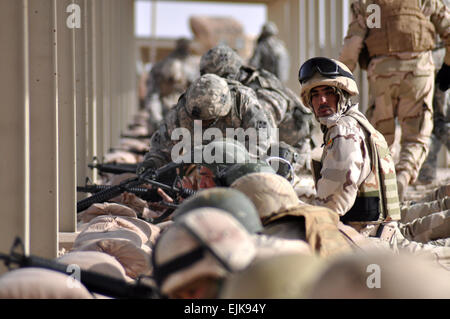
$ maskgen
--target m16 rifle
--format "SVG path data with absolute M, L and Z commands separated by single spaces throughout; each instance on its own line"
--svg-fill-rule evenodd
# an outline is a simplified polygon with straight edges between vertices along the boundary
M 156 170 L 150 170 L 136 177 L 129 178 L 117 185 L 106 187 L 91 196 L 77 202 L 77 211 L 78 213 L 88 208 L 95 203 L 103 203 L 117 196 L 126 191 L 129 192 L 133 192 L 133 190 L 138 190 L 143 191 L 138 187 L 143 184 L 150 184 L 155 189 L 160 188 L 173 198 L 180 196 L 186 198 L 194 194 L 194 190 L 178 187 L 177 184 L 181 184 L 181 177 L 176 172 L 177 168 L 183 169 L 184 163 L 170 163 Z M 149 191 L 143 192 L 150 198 L 156 198 L 157 193 Z M 172 184 L 167 183 L 170 179 L 174 180 Z

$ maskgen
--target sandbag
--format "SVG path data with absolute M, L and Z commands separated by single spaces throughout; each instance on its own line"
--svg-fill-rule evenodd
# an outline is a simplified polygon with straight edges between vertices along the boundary
M 6 273 L 0 277 L 0 299 L 93 299 L 91 293 L 81 283 L 70 276 L 62 273 L 46 269 L 38 268 L 21 268 Z

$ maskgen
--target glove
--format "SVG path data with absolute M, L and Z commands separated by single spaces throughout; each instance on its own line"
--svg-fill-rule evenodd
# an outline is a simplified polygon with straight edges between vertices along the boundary
M 145 161 L 138 164 L 136 169 L 136 173 L 138 176 L 147 175 L 147 171 L 148 172 L 156 170 L 156 166 L 154 162 L 155 161 L 149 160 Z
M 449 88 L 450 84 L 450 66 L 444 63 L 439 71 L 436 76 L 436 83 L 439 84 L 439 89 L 444 92 Z

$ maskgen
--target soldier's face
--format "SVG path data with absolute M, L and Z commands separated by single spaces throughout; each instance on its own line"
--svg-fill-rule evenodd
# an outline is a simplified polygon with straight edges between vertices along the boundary
M 330 86 L 319 86 L 311 89 L 311 101 L 315 115 L 320 118 L 321 117 L 327 117 L 336 113 L 337 109 L 338 96 Z

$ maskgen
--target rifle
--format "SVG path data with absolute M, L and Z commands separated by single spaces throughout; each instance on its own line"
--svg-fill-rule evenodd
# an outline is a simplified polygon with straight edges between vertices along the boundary
M 114 298 L 118 298 L 161 299 L 161 294 L 155 285 L 145 281 L 145 277 L 140 278 L 134 283 L 130 283 L 120 279 L 92 271 L 80 270 L 78 279 L 89 291 Z M 17 265 L 19 268 L 32 267 L 42 268 L 66 274 L 70 273 L 68 270 L 68 265 L 53 260 L 31 255 L 25 257 L 23 243 L 19 237 L 16 237 L 11 249 L 9 255 L 0 253 L 0 260 L 3 260 L 5 265 L 9 270 L 13 269 L 10 265 Z M 16 252 L 17 248 L 21 248 L 21 252 Z
M 120 164 L 106 164 L 94 163 L 92 164 L 88 164 L 88 167 L 92 169 L 96 168 L 100 172 L 116 174 L 131 173 L 136 173 L 137 165 L 139 164 L 124 164 L 126 163 Z
M 77 202 L 77 213 L 89 208 L 92 204 L 105 202 L 117 196 L 126 191 L 129 191 L 135 187 L 147 183 L 167 191 L 169 196 L 174 197 L 177 195 L 186 198 L 194 194 L 196 192 L 190 189 L 186 189 L 182 187 L 179 188 L 174 185 L 181 181 L 180 177 L 177 174 L 172 185 L 165 184 L 164 180 L 173 175 L 172 173 L 176 168 L 184 166 L 184 163 L 170 163 L 154 171 L 149 170 L 146 174 L 127 179 L 119 184 L 104 189 L 88 197 Z
M 168 208 L 177 208 L 179 205 L 175 204 L 162 201 L 160 195 L 158 194 L 156 189 L 150 189 L 143 187 L 133 187 L 131 188 L 127 188 L 127 192 L 133 193 L 137 196 L 146 201 L 153 202 L 158 201 L 160 205 L 164 206 Z M 93 184 L 87 185 L 83 186 L 77 186 L 77 192 L 93 193 L 97 193 L 103 190 L 108 190 L 114 186 L 106 185 L 101 185 Z
M 121 138 L 125 138 L 138 139 L 149 139 L 153 136 L 149 135 L 137 135 L 135 136 L 121 133 Z
M 109 151 L 111 152 L 118 151 L 122 151 L 132 153 L 138 155 L 144 155 L 148 153 L 148 150 L 141 150 L 134 148 L 125 149 L 117 148 L 110 148 Z

